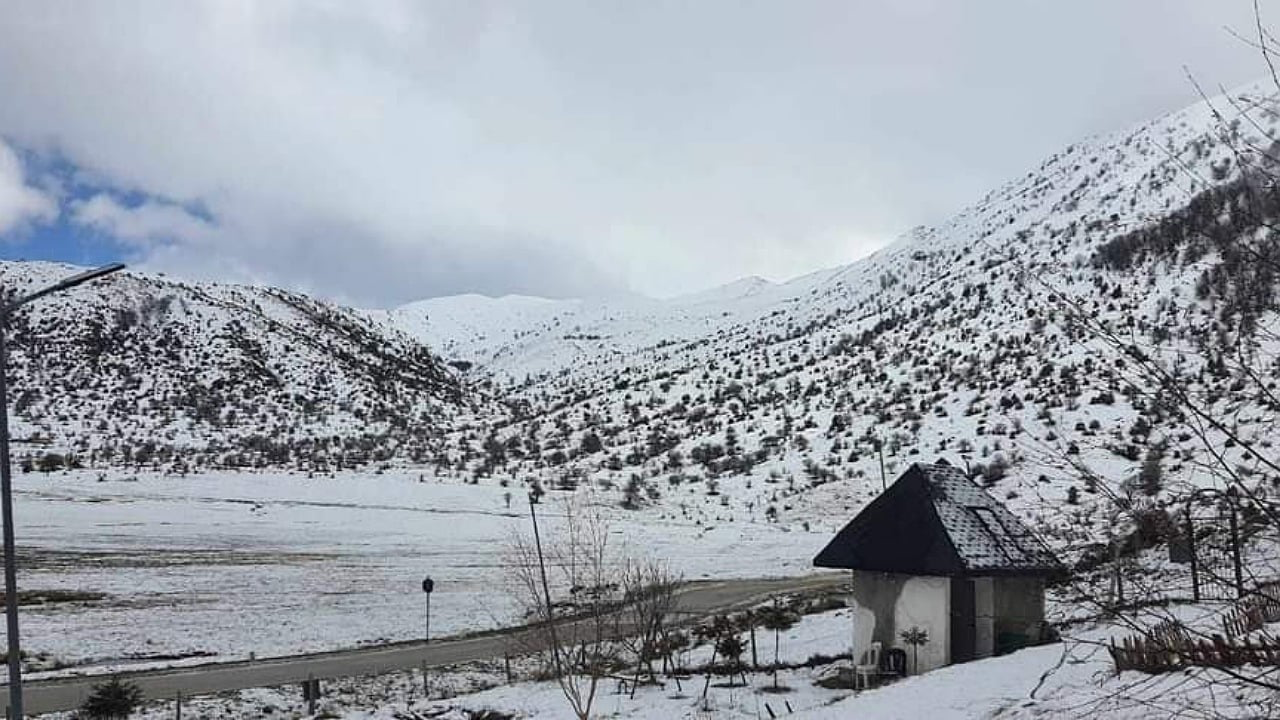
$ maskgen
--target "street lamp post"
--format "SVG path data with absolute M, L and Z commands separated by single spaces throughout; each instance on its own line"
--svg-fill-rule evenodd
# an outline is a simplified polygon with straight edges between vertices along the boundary
M 428 576 L 422 581 L 422 589 L 425 595 L 426 601 L 426 622 L 424 638 L 424 645 L 430 642 L 430 617 L 431 595 L 434 589 L 435 584 L 433 579 Z M 424 699 L 430 700 L 428 666 L 427 659 L 425 656 L 422 662 L 423 685 Z
M 8 322 L 13 313 L 23 306 L 41 297 L 72 288 L 84 283 L 123 269 L 125 265 L 117 263 L 93 269 L 70 277 L 4 304 L 0 309 L 0 512 L 3 522 L 4 568 L 8 653 L 9 717 L 19 720 L 24 716 L 22 695 L 21 658 L 18 613 L 18 592 L 16 578 L 16 563 L 12 497 L 10 450 L 9 445 L 7 367 L 8 354 L 7 345 Z
M 429 642 L 430 636 L 430 603 L 431 595 L 434 589 L 434 580 L 427 576 L 422 583 L 422 588 L 426 598 L 426 618 L 424 642 Z

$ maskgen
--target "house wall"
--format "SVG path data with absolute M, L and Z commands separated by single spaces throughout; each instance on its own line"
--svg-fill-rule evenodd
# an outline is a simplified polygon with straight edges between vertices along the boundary
M 919 648 L 919 670 L 924 672 L 950 663 L 950 579 L 945 577 L 915 576 L 888 573 L 853 571 L 851 605 L 853 620 L 851 649 L 855 660 L 860 660 L 873 641 L 880 641 L 884 648 L 901 647 L 907 652 L 909 668 L 914 672 L 913 650 L 901 641 L 898 633 L 909 627 L 918 627 L 929 632 L 929 642 Z M 1012 577 L 974 578 L 976 615 L 976 649 L 978 657 L 990 657 L 1010 636 L 1022 636 L 1035 643 L 1044 629 L 1044 581 L 1038 578 Z
M 880 641 L 885 648 L 892 647 L 897 640 L 895 625 L 895 609 L 909 576 L 875 572 L 853 571 L 851 603 L 853 622 L 852 656 L 855 662 L 859 662 L 873 641 Z
M 897 633 L 912 626 L 927 630 L 930 642 L 919 648 L 919 665 L 922 672 L 946 665 L 949 659 L 949 579 L 944 577 L 912 576 L 888 573 L 853 571 L 851 606 L 853 613 L 852 648 L 854 660 L 860 660 L 873 641 L 879 641 L 884 648 L 900 647 L 907 651 L 909 669 L 914 670 L 912 665 L 913 649 L 904 645 Z
M 929 642 L 917 649 L 905 646 L 900 639 L 896 639 L 895 645 L 903 647 L 907 652 L 909 670 L 917 671 L 915 663 L 918 651 L 918 671 L 923 672 L 949 664 L 950 618 L 950 579 L 945 577 L 915 576 L 907 581 L 895 610 L 895 627 L 900 630 L 912 627 L 918 627 L 928 632 Z
M 994 628 L 997 647 L 1001 646 L 1001 635 L 1023 635 L 1032 643 L 1038 642 L 1044 629 L 1044 582 L 1042 578 L 1019 577 L 995 577 L 994 590 Z

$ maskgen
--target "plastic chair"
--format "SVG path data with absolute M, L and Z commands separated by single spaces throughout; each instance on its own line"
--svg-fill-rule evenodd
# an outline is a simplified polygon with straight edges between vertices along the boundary
M 880 659 L 882 648 L 882 643 L 877 641 L 871 643 L 868 649 L 863 656 L 864 663 L 855 665 L 855 689 L 868 689 L 878 677 L 880 669 Z

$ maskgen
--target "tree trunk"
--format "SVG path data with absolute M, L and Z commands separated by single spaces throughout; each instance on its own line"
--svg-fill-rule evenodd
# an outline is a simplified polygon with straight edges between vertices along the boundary
M 705 699 L 708 692 L 715 661 L 717 656 L 715 649 L 713 647 L 713 654 L 710 662 L 708 666 L 707 673 L 702 694 L 702 698 Z
M 778 673 L 780 661 L 780 630 L 775 628 L 775 658 L 773 671 L 774 689 L 777 690 L 779 686 L 778 679 Z

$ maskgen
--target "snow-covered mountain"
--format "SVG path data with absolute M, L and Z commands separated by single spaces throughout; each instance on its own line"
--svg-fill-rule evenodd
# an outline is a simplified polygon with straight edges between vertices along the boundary
M 824 270 L 781 285 L 757 277 L 745 278 L 717 288 L 665 300 L 638 298 L 602 300 L 553 300 L 523 296 L 488 297 L 477 295 L 448 296 L 412 303 L 374 317 L 383 318 L 403 332 L 426 343 L 451 360 L 480 368 L 484 376 L 507 382 L 524 382 L 531 378 L 560 371 L 581 362 L 613 358 L 624 365 L 632 353 L 711 336 L 726 326 L 748 324 L 771 314 L 790 303 L 811 284 L 839 271 Z
M 778 284 L 753 277 L 690 296 L 669 299 L 555 300 L 471 295 L 427 300 L 388 311 L 349 311 L 280 290 L 182 283 L 133 274 L 47 301 L 17 320 L 14 411 L 24 440 L 62 444 L 97 463 L 148 463 L 255 464 L 308 468 L 387 461 L 476 480 L 600 491 L 623 503 L 707 523 L 752 519 L 802 522 L 844 519 L 880 490 L 880 453 L 890 478 L 915 459 L 964 463 L 1026 516 L 1084 536 L 1101 527 L 1107 507 L 1077 464 L 1119 484 L 1142 476 L 1152 498 L 1170 483 L 1203 483 L 1202 448 L 1168 404 L 1142 391 L 1126 361 L 1137 348 L 1180 378 L 1188 392 L 1232 413 L 1241 438 L 1264 435 L 1275 407 L 1232 370 L 1228 355 L 1246 324 L 1251 341 L 1265 342 L 1277 320 L 1269 302 L 1240 306 L 1242 282 L 1271 298 L 1276 281 L 1265 263 L 1244 263 L 1226 239 L 1266 237 L 1280 203 L 1258 202 L 1259 186 L 1242 181 L 1241 165 L 1263 165 L 1277 129 L 1276 99 L 1260 84 L 1141 125 L 1072 145 L 937 227 L 919 227 L 866 259 Z M 8 263 L 0 269 L 6 286 L 52 277 L 64 268 Z M 1079 510 L 1043 517 L 1047 508 L 1079 505 Z M 1162 478 L 1138 472 L 1154 463 Z
M 421 344 L 356 312 L 282 290 L 229 285 L 184 283 L 145 274 L 123 273 L 31 304 L 13 316 L 10 350 L 11 404 L 17 456 L 32 464 L 104 464 L 179 469 L 195 466 L 275 466 L 326 469 L 399 457 L 427 458 L 454 417 L 467 409 L 468 395 L 453 373 Z M 77 272 L 79 268 L 55 264 L 0 262 L 0 287 L 19 295 Z
M 1274 88 L 1259 84 L 1121 132 L 1077 142 L 937 227 L 918 228 L 866 259 L 776 285 L 754 278 L 692 296 L 664 300 L 596 303 L 472 298 L 428 300 L 425 323 L 406 309 L 391 313 L 391 321 L 410 335 L 435 341 L 446 357 L 475 365 L 469 374 L 506 400 L 511 412 L 458 431 L 450 454 L 452 470 L 565 487 L 584 485 L 617 493 L 627 505 L 655 504 L 700 520 L 845 517 L 880 490 L 879 443 L 890 478 L 915 459 L 963 462 L 1030 516 L 1062 504 L 1104 507 L 1073 465 L 1082 463 L 1119 484 L 1134 479 L 1148 460 L 1163 468 L 1165 483 L 1207 482 L 1196 470 L 1203 453 L 1170 410 L 1135 386 L 1125 354 L 1100 334 L 1123 337 L 1184 379 L 1191 392 L 1235 406 L 1245 434 L 1266 432 L 1249 424 L 1270 409 L 1220 365 L 1225 341 L 1241 318 L 1225 288 L 1242 265 L 1219 241 L 1263 232 L 1239 163 L 1264 163 L 1278 126 Z M 460 304 L 471 325 L 463 337 L 449 337 L 450 309 Z M 1278 318 L 1268 309 L 1248 321 L 1269 329 Z M 1079 523 L 1101 523 L 1106 519 L 1081 511 Z

